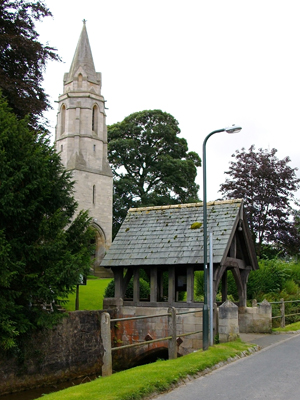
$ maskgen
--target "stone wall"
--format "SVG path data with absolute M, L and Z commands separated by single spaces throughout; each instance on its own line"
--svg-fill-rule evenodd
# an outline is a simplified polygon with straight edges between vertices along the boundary
M 37 333 L 28 338 L 24 344 L 24 350 L 18 355 L 12 356 L 12 354 L 1 354 L 0 359 L 0 395 L 3 394 L 55 383 L 92 374 L 100 374 L 102 365 L 103 353 L 103 349 L 100 332 L 100 316 L 103 311 L 77 311 L 71 313 L 58 326 L 53 329 Z
M 258 306 L 256 302 L 252 304 L 252 307 L 239 307 L 239 328 L 241 333 L 272 333 L 272 308 L 270 304 L 265 300 Z
M 27 339 L 24 344 L 24 348 L 18 355 L 6 354 L 0 354 L 0 395 L 14 391 L 18 391 L 51 384 L 89 375 L 101 375 L 102 371 L 104 349 L 101 337 L 101 315 L 105 310 L 99 311 L 76 311 L 71 313 L 54 329 L 37 333 Z M 269 303 L 264 301 L 260 306 L 249 308 L 239 308 L 234 304 L 227 300 L 215 313 L 216 323 L 219 315 L 219 336 L 220 342 L 234 340 L 240 332 L 271 332 L 271 307 Z M 168 316 L 160 316 L 156 318 L 140 319 L 133 321 L 123 321 L 112 324 L 111 335 L 112 347 L 170 336 Z M 192 331 L 202 331 L 202 309 L 194 308 L 177 308 L 176 324 L 177 354 L 184 355 L 202 348 L 202 332 L 191 336 L 181 336 Z M 161 342 L 153 343 L 113 352 L 113 369 L 120 369 L 128 368 L 141 362 L 145 356 L 167 357 L 168 340 Z M 165 314 L 169 311 L 167 307 L 137 307 L 123 306 L 121 302 L 117 304 L 111 304 L 105 298 L 111 318 Z M 178 313 L 195 310 L 195 313 L 180 315 Z
M 219 308 L 219 339 L 220 343 L 223 343 L 235 340 L 239 337 L 239 327 L 238 312 L 238 308 L 235 304 L 228 300 L 222 304 Z

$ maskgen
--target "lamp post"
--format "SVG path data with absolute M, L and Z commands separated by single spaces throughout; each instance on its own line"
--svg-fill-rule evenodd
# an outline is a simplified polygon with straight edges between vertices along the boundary
M 235 133 L 239 132 L 242 128 L 238 126 L 233 125 L 233 126 L 216 130 L 207 135 L 203 143 L 202 164 L 203 162 L 203 233 L 204 237 L 203 254 L 204 276 L 204 294 L 203 317 L 203 350 L 208 350 L 208 321 L 209 319 L 207 295 L 207 203 L 206 180 L 206 144 L 209 138 L 213 135 L 220 132 Z

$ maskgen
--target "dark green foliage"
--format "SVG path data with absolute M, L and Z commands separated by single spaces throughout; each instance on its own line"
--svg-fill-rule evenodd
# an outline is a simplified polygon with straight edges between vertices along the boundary
M 256 246 L 257 255 L 261 257 L 270 255 L 270 251 L 278 253 L 283 251 L 288 254 L 298 254 L 300 246 L 300 236 L 294 222 L 289 219 L 294 214 L 290 204 L 294 197 L 294 193 L 299 187 L 300 180 L 296 175 L 296 168 L 289 167 L 290 158 L 286 157 L 281 160 L 276 157 L 277 149 L 265 150 L 262 149 L 256 150 L 253 144 L 247 152 L 244 148 L 240 151 L 236 151 L 232 156 L 235 160 L 230 163 L 229 171 L 224 172 L 230 176 L 221 186 L 220 190 L 225 197 L 231 199 L 242 198 L 245 202 L 245 207 L 247 214 L 249 226 Z
M 229 297 L 231 297 L 232 300 L 237 301 L 239 300 L 238 292 L 237 287 L 232 271 L 228 271 L 227 274 L 227 293 Z M 220 284 L 220 291 L 221 289 L 222 281 Z
M 195 181 L 197 173 L 196 167 L 201 165 L 200 157 L 195 152 L 188 152 L 187 140 L 178 137 L 180 130 L 177 122 L 173 116 L 160 110 L 149 110 L 131 114 L 121 122 L 108 127 L 108 156 L 114 175 L 114 218 L 113 227 L 115 236 L 130 207 L 155 206 L 170 204 L 184 203 L 198 201 L 197 193 L 199 188 Z
M 265 298 L 269 301 L 276 301 L 283 297 L 287 300 L 291 298 L 295 299 L 299 297 L 300 299 L 300 292 L 299 288 L 300 284 L 300 264 L 293 262 L 287 262 L 276 258 L 269 260 L 259 260 L 259 269 L 255 271 L 251 271 L 249 277 L 247 287 L 247 296 L 248 300 L 255 299 L 260 302 Z M 234 301 L 239 301 L 237 287 L 232 271 L 228 270 L 227 273 L 227 294 L 230 299 Z M 203 271 L 196 271 L 195 276 L 195 292 L 196 296 L 203 296 L 204 292 L 203 291 L 204 284 L 203 277 Z M 217 296 L 218 300 L 221 300 L 221 295 L 222 283 L 220 283 Z
M 296 262 L 290 262 L 288 265 L 288 267 L 290 271 L 290 276 L 293 281 L 300 287 L 300 264 Z
M 292 279 L 292 271 L 289 264 L 276 258 L 277 259 L 265 260 L 259 260 L 259 269 L 255 271 L 250 271 L 247 287 L 247 296 L 248 300 L 256 299 L 259 302 L 266 298 L 270 301 L 279 300 L 283 295 L 284 297 L 283 291 L 289 287 L 288 292 L 290 296 L 295 290 L 294 284 L 289 283 Z M 228 270 L 227 277 L 227 292 L 230 297 L 236 301 L 238 301 L 238 293 L 236 284 L 232 272 Z M 300 265 L 297 268 L 300 276 Z M 219 289 L 221 291 L 221 283 Z
M 0 347 L 7 348 L 14 346 L 17 337 L 37 327 L 50 327 L 60 319 L 62 314 L 55 308 L 60 299 L 66 298 L 78 281 L 80 274 L 87 275 L 91 265 L 91 255 L 90 242 L 95 232 L 89 227 L 89 219 L 86 212 L 82 212 L 72 221 L 77 205 L 73 196 L 73 185 L 70 174 L 64 170 L 59 156 L 50 144 L 46 135 L 30 130 L 27 120 L 19 120 L 10 111 L 5 101 L 0 96 L 0 263 L 1 267 L 0 282 Z M 43 308 L 47 305 L 53 305 L 53 312 L 48 312 Z
M 144 279 L 140 278 L 139 280 L 140 286 L 140 298 L 143 299 L 148 299 L 149 293 L 150 295 L 150 290 L 149 283 L 144 280 Z M 115 283 L 113 279 L 108 285 L 105 291 L 104 298 L 113 298 L 115 289 Z M 125 298 L 133 299 L 133 279 L 131 279 L 126 289 L 125 296 Z
M 52 14 L 42 1 L 12 0 L 0 0 L 0 87 L 10 106 L 19 118 L 23 118 L 29 113 L 31 123 L 35 125 L 39 117 L 41 117 L 43 112 L 49 108 L 48 98 L 42 86 L 44 69 L 48 60 L 59 60 L 54 48 L 41 44 L 38 40 L 39 35 L 35 30 L 34 22 L 39 21 Z
M 195 278 L 195 293 L 196 297 L 201 298 L 202 298 L 203 301 L 204 293 L 204 272 L 202 271 L 197 271 L 196 270 L 194 280 Z
M 271 294 L 275 297 L 283 290 L 285 282 L 290 279 L 291 273 L 287 265 L 284 264 L 276 259 L 271 260 L 260 260 L 259 265 L 259 269 L 255 271 L 251 271 L 249 277 L 247 289 L 248 295 L 248 299 L 256 299 L 260 302 L 266 294 Z

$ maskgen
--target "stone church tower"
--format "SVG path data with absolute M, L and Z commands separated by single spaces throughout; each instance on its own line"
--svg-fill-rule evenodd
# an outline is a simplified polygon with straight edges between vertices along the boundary
M 104 268 L 99 267 L 101 261 L 112 240 L 112 224 L 113 176 L 107 158 L 107 133 L 105 107 L 105 101 L 101 93 L 101 73 L 95 71 L 93 59 L 86 28 L 85 20 L 69 72 L 64 74 L 63 94 L 59 96 L 58 105 L 57 123 L 55 136 L 56 148 L 66 169 L 72 170 L 75 183 L 75 197 L 79 205 L 78 210 L 88 210 L 90 215 L 93 219 L 93 225 L 97 230 L 95 262 L 94 267 L 97 275 L 101 276 L 106 273 Z

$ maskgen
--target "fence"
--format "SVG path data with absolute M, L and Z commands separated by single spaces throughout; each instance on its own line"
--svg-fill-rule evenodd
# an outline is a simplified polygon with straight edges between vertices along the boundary
M 181 312 L 176 312 L 175 307 L 170 307 L 167 313 L 163 314 L 155 314 L 151 315 L 121 318 L 111 319 L 109 313 L 104 312 L 101 316 L 101 334 L 104 350 L 102 372 L 102 376 L 108 376 L 112 374 L 112 353 L 113 351 L 125 349 L 137 346 L 147 345 L 162 341 L 168 341 L 168 355 L 169 359 L 173 359 L 177 358 L 177 341 L 176 316 L 180 315 L 203 312 L 201 310 L 197 310 Z M 168 317 L 168 336 L 162 338 L 150 340 L 116 347 L 111 347 L 111 323 L 115 323 L 124 321 L 153 318 L 157 318 L 159 317 Z M 197 334 L 202 332 L 202 330 L 180 334 L 181 337 Z
M 272 320 L 279 319 L 280 319 L 280 325 L 283 329 L 284 328 L 286 323 L 286 318 L 295 317 L 293 316 L 300 315 L 300 300 L 296 300 L 284 301 L 284 299 L 279 300 L 281 301 L 275 302 L 270 302 L 271 306 L 272 305 Z M 297 304 L 296 309 L 293 306 L 293 304 Z M 274 314 L 276 314 L 279 313 L 279 315 L 273 315 Z M 288 305 L 286 308 L 286 304 Z M 285 313 L 288 312 L 288 314 Z

